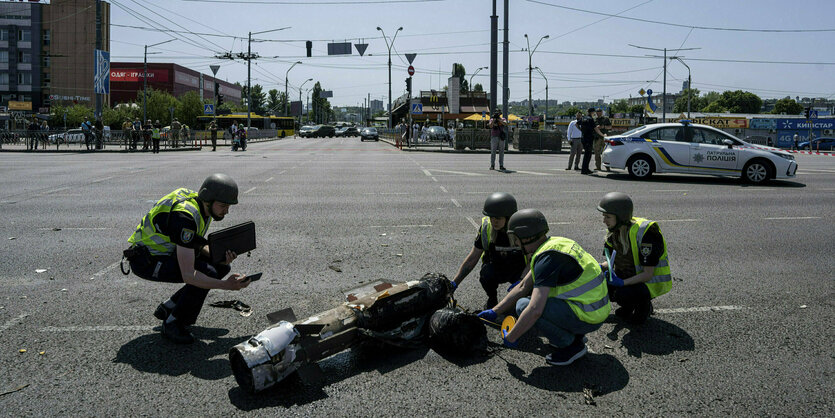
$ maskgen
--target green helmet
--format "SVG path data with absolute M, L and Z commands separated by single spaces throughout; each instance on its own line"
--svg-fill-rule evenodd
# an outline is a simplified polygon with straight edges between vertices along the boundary
M 597 210 L 603 213 L 615 215 L 618 223 L 623 224 L 627 223 L 631 220 L 633 212 L 633 203 L 630 197 L 624 193 L 618 192 L 610 192 L 605 195 L 600 202 L 597 208 Z
M 238 195 L 238 187 L 235 181 L 228 175 L 220 173 L 215 173 L 205 179 L 198 193 L 198 198 L 206 202 L 212 202 L 217 201 L 232 205 L 238 203 L 237 197 Z
M 523 209 L 513 214 L 508 221 L 507 231 L 508 235 L 512 234 L 521 240 L 530 239 L 535 239 L 545 235 L 549 230 L 548 224 L 546 218 L 539 210 L 533 209 Z
M 517 211 L 517 203 L 515 198 L 510 194 L 502 192 L 497 192 L 490 195 L 485 201 L 482 212 L 485 216 L 496 217 L 509 217 Z

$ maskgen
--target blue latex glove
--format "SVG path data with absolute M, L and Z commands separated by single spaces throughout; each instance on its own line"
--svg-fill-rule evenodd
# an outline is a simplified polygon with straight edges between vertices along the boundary
M 450 281 L 452 285 L 453 290 L 457 290 L 458 284 L 454 281 Z
M 516 285 L 520 283 L 521 280 L 518 280 L 512 284 L 507 288 L 507 292 L 510 292 Z
M 611 286 L 618 287 L 622 287 L 625 285 L 624 280 L 617 276 L 614 271 L 610 271 L 611 277 L 610 275 L 609 283 Z
M 512 342 L 507 339 L 508 334 L 507 330 L 502 330 L 503 336 L 503 344 L 505 347 L 512 348 L 517 348 L 518 346 L 518 339 L 516 342 Z
M 481 312 L 477 315 L 478 317 L 489 321 L 494 322 L 496 321 L 498 316 L 496 312 L 492 309 L 488 309 Z

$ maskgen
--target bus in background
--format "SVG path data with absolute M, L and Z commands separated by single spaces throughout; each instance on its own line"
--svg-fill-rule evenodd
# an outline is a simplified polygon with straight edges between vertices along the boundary
M 291 117 L 269 116 L 251 115 L 250 120 L 251 126 L 260 129 L 275 129 L 278 137 L 282 138 L 295 135 L 295 118 Z M 199 121 L 207 126 L 212 119 L 216 119 L 219 131 L 228 130 L 234 122 L 245 125 L 247 120 L 246 113 L 233 113 L 229 114 L 213 116 L 202 116 L 198 117 Z

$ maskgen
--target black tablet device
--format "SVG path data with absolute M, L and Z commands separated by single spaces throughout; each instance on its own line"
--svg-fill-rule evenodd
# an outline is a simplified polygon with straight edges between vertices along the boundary
M 210 233 L 208 236 L 208 241 L 212 263 L 218 263 L 224 261 L 226 252 L 228 249 L 239 255 L 250 251 L 256 248 L 256 239 L 254 222 L 249 221 L 244 223 Z
M 251 282 L 257 281 L 261 278 L 263 273 L 254 273 L 256 274 L 247 275 L 244 279 Z

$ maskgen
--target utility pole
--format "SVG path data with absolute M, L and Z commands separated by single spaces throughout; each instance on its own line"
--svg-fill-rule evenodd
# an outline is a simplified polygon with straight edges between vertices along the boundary
M 384 31 L 378 26 L 376 29 L 382 33 L 388 49 L 388 107 L 389 117 L 387 122 L 389 130 L 392 126 L 393 117 L 392 113 L 391 86 L 391 49 L 396 38 L 398 32 L 404 28 L 399 27 L 396 31 L 390 43 L 389 43 Z M 370 105 L 370 95 L 369 97 L 369 107 Z
M 532 92 L 532 56 L 535 51 L 543 39 L 548 39 L 550 35 L 546 35 L 540 38 L 533 50 L 530 49 L 529 39 L 527 34 L 524 34 L 528 48 L 527 49 L 529 57 L 529 64 L 528 68 L 529 72 L 529 106 L 528 117 L 532 116 L 533 111 Z
M 257 32 L 248 32 L 248 40 L 247 55 L 240 53 L 236 56 L 247 61 L 247 129 L 251 127 L 251 60 L 259 58 L 258 54 L 252 55 L 251 50 L 252 34 L 259 34 L 283 30 L 289 28 L 287 27 L 281 28 Z M 286 100 L 286 93 L 285 98 Z
M 298 61 L 289 67 L 285 74 L 285 107 L 284 116 L 287 117 L 288 115 L 289 104 L 288 93 L 288 78 L 289 72 L 295 65 L 303 63 L 300 61 Z
M 503 68 L 502 91 L 502 113 L 505 118 L 509 118 L 508 111 L 509 89 L 505 86 L 508 86 L 509 51 L 509 0 L 504 0 L 504 24 L 503 47 Z
M 687 101 L 687 105 L 688 119 L 692 118 L 691 117 L 690 113 L 691 111 L 691 94 L 692 90 L 691 77 L 691 71 L 689 66 L 679 56 L 673 56 L 669 58 L 671 60 L 675 59 L 682 63 L 688 70 L 688 78 Z
M 96 41 L 95 48 L 101 51 L 103 42 L 102 37 L 102 19 L 101 0 L 96 0 L 96 19 L 95 17 L 96 30 L 95 34 L 96 36 L 95 43 Z M 102 95 L 94 92 L 95 98 L 95 114 L 96 118 L 101 118 L 102 114 Z M 94 53 L 94 57 L 98 57 L 96 53 Z M 94 72 L 96 66 L 94 63 Z
M 497 104 L 497 64 L 498 22 L 496 0 L 492 0 L 491 29 L 490 61 L 490 113 L 493 114 L 498 107 Z
M 176 40 L 172 38 L 166 41 L 150 45 L 145 45 L 144 50 L 144 56 L 143 79 L 143 117 L 142 124 L 145 125 L 147 118 L 147 76 L 148 72 L 147 63 L 147 57 L 148 53 L 147 51 L 148 47 L 151 47 L 163 44 L 169 42 Z M 154 54 L 154 52 L 151 53 Z
M 545 114 L 545 118 L 544 122 L 547 127 L 548 115 L 548 81 L 546 77 L 542 71 L 539 67 L 535 67 L 538 71 L 545 81 L 546 85 L 546 93 Z
M 636 48 L 657 51 L 663 51 L 663 71 L 664 75 L 663 80 L 662 113 L 662 122 L 666 122 L 666 83 L 667 53 L 668 49 L 666 48 L 660 49 L 656 48 L 652 48 L 628 44 L 628 45 Z M 680 48 L 678 49 L 669 49 L 669 51 L 674 51 L 697 50 L 702 48 Z M 660 56 L 655 56 L 647 55 L 653 57 L 658 57 Z

